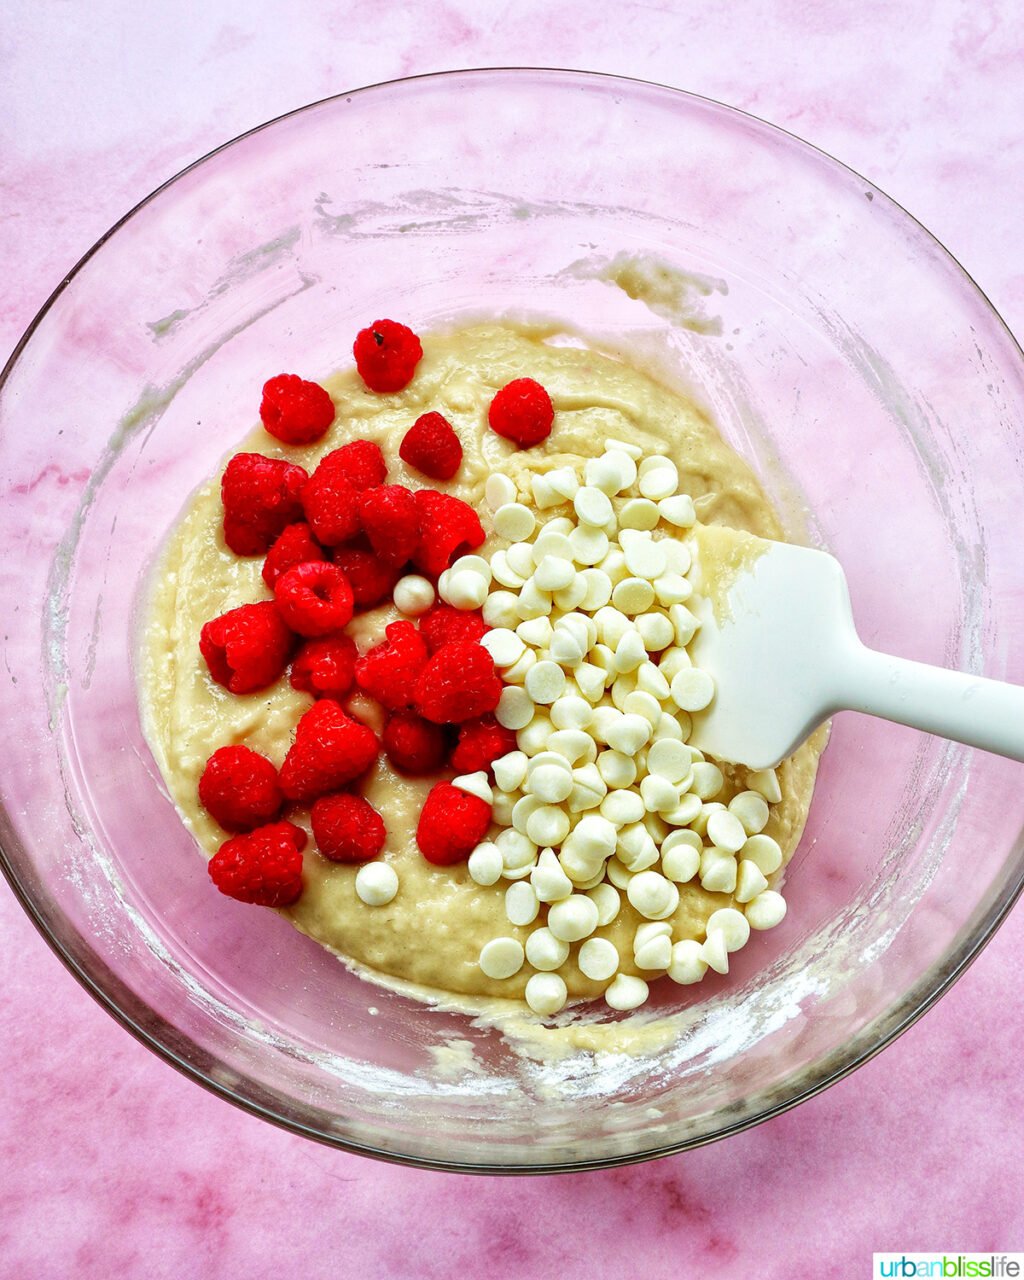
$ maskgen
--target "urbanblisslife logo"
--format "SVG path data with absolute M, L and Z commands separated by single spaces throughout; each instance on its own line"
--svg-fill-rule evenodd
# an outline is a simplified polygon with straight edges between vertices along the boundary
M 995 1278 L 1007 1278 L 1024 1277 L 1024 1253 L 1000 1254 L 972 1253 L 874 1253 L 872 1277 L 878 1277 L 917 1280 L 935 1277 L 944 1280 L 965 1280 L 976 1277 Z

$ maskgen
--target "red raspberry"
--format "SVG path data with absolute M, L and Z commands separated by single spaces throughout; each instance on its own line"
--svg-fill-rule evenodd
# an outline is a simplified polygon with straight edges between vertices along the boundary
M 448 567 L 457 553 L 476 549 L 485 541 L 485 534 L 476 512 L 467 504 L 452 496 L 428 489 L 415 491 L 414 497 L 419 508 L 420 537 L 413 561 L 424 574 L 436 578 Z
M 323 636 L 341 629 L 351 620 L 353 613 L 353 593 L 345 575 L 336 565 L 322 560 L 300 563 L 281 574 L 275 585 L 275 598 L 282 617 L 292 630 L 304 636 Z
M 419 627 L 431 656 L 446 644 L 457 642 L 477 642 L 489 629 L 480 612 L 474 610 L 466 611 L 460 610 L 444 602 L 437 601 L 420 618 Z
M 373 647 L 356 662 L 356 681 L 360 688 L 387 708 L 392 710 L 407 706 L 413 701 L 417 681 L 427 662 L 428 656 L 426 646 L 419 632 L 411 622 L 402 620 L 391 623 L 386 628 L 386 641 Z
M 287 526 L 269 549 L 262 572 L 262 577 L 269 588 L 273 590 L 277 579 L 287 570 L 298 564 L 310 561 L 319 561 L 325 558 L 323 550 L 313 537 L 309 526 L 304 521 Z
M 307 841 L 306 832 L 289 822 L 277 822 L 234 837 L 223 843 L 208 864 L 209 875 L 220 892 L 242 902 L 274 907 L 291 906 L 302 894 L 302 851 Z
M 515 732 L 498 724 L 492 715 L 485 715 L 476 720 L 465 722 L 459 728 L 457 744 L 451 756 L 451 766 L 461 775 L 489 769 L 495 759 L 517 749 L 517 738 Z
M 475 847 L 483 840 L 491 821 L 491 806 L 477 796 L 464 792 L 447 782 L 440 782 L 431 789 L 420 815 L 416 836 L 418 847 L 426 860 L 436 865 L 450 865 L 466 860 Z
M 260 410 L 260 417 L 267 432 L 287 444 L 308 444 L 321 439 L 335 418 L 335 406 L 328 392 L 316 383 L 304 380 L 293 374 L 281 374 L 265 382 Z
M 367 770 L 377 757 L 379 744 L 375 734 L 366 725 L 349 717 L 335 701 L 325 699 L 315 703 L 299 720 L 294 743 L 288 752 L 280 772 L 280 784 L 286 799 L 301 803 L 310 803 L 321 795 L 341 789 Z
M 411 774 L 429 774 L 440 768 L 446 753 L 444 733 L 439 726 L 423 719 L 411 711 L 400 711 L 389 717 L 382 734 L 382 744 L 391 764 L 400 771 Z
M 374 442 L 363 439 L 357 439 L 348 443 L 326 456 L 331 459 L 331 467 L 336 473 L 340 473 L 357 492 L 384 484 L 387 474 L 385 461 L 380 447 Z
M 400 575 L 400 567 L 387 566 L 372 552 L 358 548 L 343 547 L 334 552 L 333 561 L 345 574 L 352 589 L 355 605 L 360 609 L 370 609 L 389 598 Z
M 359 863 L 374 859 L 380 852 L 386 840 L 386 827 L 380 815 L 362 796 L 341 793 L 321 797 L 312 805 L 311 820 L 314 839 L 322 856 L 333 862 Z
M 403 438 L 399 451 L 400 456 L 409 466 L 434 479 L 446 481 L 453 477 L 461 465 L 463 454 L 461 443 L 450 423 L 439 412 L 430 412 L 419 417 Z
M 366 490 L 358 497 L 358 510 L 363 529 L 375 553 L 384 564 L 392 567 L 403 566 L 416 551 L 420 541 L 420 522 L 419 509 L 412 491 L 400 485 L 387 485 Z
M 265 553 L 286 526 L 303 518 L 301 495 L 309 477 L 302 467 L 254 453 L 240 453 L 230 459 L 223 474 L 221 488 L 224 511 L 223 527 L 226 544 L 236 555 L 245 556 Z
M 551 434 L 554 412 L 550 397 L 544 387 L 531 378 L 520 378 L 509 383 L 495 395 L 488 410 L 488 423 L 495 433 L 512 441 L 522 449 L 537 445 Z
M 357 647 L 349 636 L 341 633 L 307 641 L 302 646 L 291 665 L 290 680 L 293 687 L 316 698 L 326 697 L 339 700 L 351 690 L 355 676 L 355 665 L 358 655 Z
M 416 367 L 423 354 L 421 344 L 415 333 L 405 325 L 386 319 L 377 321 L 357 334 L 353 347 L 357 369 L 365 384 L 373 391 L 386 393 L 400 391 L 411 381 Z
M 207 762 L 198 785 L 199 800 L 215 820 L 227 830 L 237 832 L 245 831 L 273 821 L 277 816 L 283 802 L 276 768 L 267 758 L 247 747 L 239 745 L 222 747 L 213 753 Z
M 274 683 L 281 675 L 289 659 L 293 637 L 273 600 L 238 607 L 206 623 L 201 630 L 199 646 L 212 678 L 235 694 L 250 693 Z
M 420 674 L 415 691 L 415 708 L 426 718 L 436 723 L 460 723 L 483 715 L 494 710 L 501 694 L 502 684 L 495 671 L 493 660 L 483 647 L 475 643 L 455 642 L 444 646 L 431 658 Z
M 349 541 L 357 535 L 360 529 L 357 505 L 357 492 L 349 480 L 344 463 L 337 460 L 338 450 L 328 454 L 321 460 L 302 490 L 302 505 L 307 519 L 318 541 L 325 546 L 332 546 Z

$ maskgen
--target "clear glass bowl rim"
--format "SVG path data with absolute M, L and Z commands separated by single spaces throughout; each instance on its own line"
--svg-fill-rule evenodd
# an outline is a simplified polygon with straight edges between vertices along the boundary
M 97 1003 L 137 1040 L 172 1067 L 213 1094 L 278 1127 L 330 1147 L 392 1163 L 448 1172 L 505 1175 L 571 1173 L 638 1163 L 679 1153 L 734 1135 L 790 1110 L 845 1078 L 899 1038 L 955 984 L 984 949 L 1024 891 L 1024 862 L 1020 867 L 1016 883 L 1009 885 L 960 946 L 931 967 L 907 994 L 878 1041 L 814 1080 L 805 1088 L 751 1116 L 699 1137 L 636 1153 L 564 1163 L 508 1166 L 484 1163 L 471 1165 L 386 1151 L 333 1134 L 324 1134 L 234 1091 L 175 1053 L 156 1031 L 141 1025 L 126 1008 L 134 998 L 110 972 L 106 985 L 89 973 L 80 958 L 52 932 L 20 878 L 5 846 L 17 842 L 0 809 L 0 867 L 17 901 L 56 956 Z M 315 100 L 248 129 L 200 156 L 159 185 L 117 220 L 81 257 L 50 294 L 16 344 L 0 375 L 0 395 L 23 351 L 59 297 L 72 284 L 82 269 L 133 217 L 187 175 L 226 150 L 282 122 L 330 103 L 424 81 L 449 81 L 527 74 L 644 87 L 717 108 L 798 144 L 863 183 L 897 210 L 954 265 L 966 285 L 975 291 L 991 319 L 1000 328 L 1023 362 L 1024 351 L 992 302 L 962 264 L 916 217 L 869 179 L 822 148 L 761 117 L 707 96 L 644 78 L 570 68 L 534 66 L 493 66 L 424 73 L 382 81 Z M 148 1027 L 163 1027 L 163 1021 L 150 1013 Z M 107 969 L 100 960 L 96 970 Z

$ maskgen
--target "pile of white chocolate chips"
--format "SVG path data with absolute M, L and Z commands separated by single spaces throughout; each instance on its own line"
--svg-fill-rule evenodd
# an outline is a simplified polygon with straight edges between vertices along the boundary
M 784 919 L 785 901 L 767 882 L 783 862 L 780 845 L 763 831 L 781 791 L 773 769 L 747 774 L 747 787 L 726 805 L 716 799 L 725 784 L 722 771 L 688 743 L 692 714 L 707 708 L 715 694 L 713 678 L 694 666 L 686 649 L 700 624 L 693 610 L 687 532 L 696 522 L 693 500 L 680 492 L 676 464 L 620 441 L 606 440 L 604 454 L 586 462 L 582 479 L 569 465 L 530 476 L 531 495 L 520 494 L 508 475 L 492 473 L 485 494 L 497 539 L 509 545 L 491 556 L 465 555 L 440 576 L 438 594 L 457 609 L 481 609 L 490 630 L 482 639 L 505 683 L 495 718 L 517 734 L 517 749 L 493 762 L 494 786 L 484 772 L 454 778 L 452 784 L 489 802 L 498 834 L 472 851 L 467 869 L 481 887 L 509 881 L 504 903 L 510 924 L 533 928 L 524 947 L 515 936 L 495 937 L 480 951 L 479 966 L 494 981 L 514 976 L 526 961 L 536 971 L 524 989 L 528 1005 L 539 1015 L 552 1015 L 565 1005 L 568 989 L 558 971 L 578 943 L 577 964 L 585 976 L 608 984 L 604 999 L 617 1011 L 638 1008 L 649 996 L 647 981 L 619 971 L 621 956 L 611 940 L 591 936 L 619 914 L 622 893 L 643 919 L 632 940 L 634 967 L 687 985 L 701 981 L 708 968 L 724 974 L 753 929 L 769 929 Z M 673 940 L 670 918 L 679 906 L 679 886 L 696 878 L 707 891 L 731 895 L 736 905 L 714 911 L 707 920 L 705 940 Z M 394 599 L 414 614 L 430 603 L 400 583 Z M 572 512 L 538 522 L 536 513 L 561 506 Z

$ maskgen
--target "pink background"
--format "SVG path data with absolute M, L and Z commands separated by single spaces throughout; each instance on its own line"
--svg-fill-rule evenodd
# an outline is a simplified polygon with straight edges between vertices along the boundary
M 1019 909 L 959 985 L 924 1021 L 855 1075 L 795 1111 L 728 1142 L 658 1163 L 611 1172 L 511 1182 L 422 1173 L 343 1155 L 276 1130 L 208 1095 L 149 1055 L 95 1006 L 53 957 L 5 890 L 0 892 L 0 1277 L 47 1277 L 478 1276 L 785 1276 L 805 1265 L 821 1276 L 869 1275 L 872 1250 L 1024 1250 L 1024 1076 L 1024 992 L 1019 977 L 1024 915 Z M 15 0 L 0 21 L 0 358 L 7 353 L 65 271 L 111 223 L 153 187 L 217 143 L 301 103 L 377 80 L 453 66 L 536 64 L 607 70 L 671 83 L 749 110 L 818 144 L 870 177 L 927 225 L 974 275 L 1014 331 L 1024 335 L 1024 257 L 1016 246 L 1024 199 L 1024 28 L 1016 0 L 798 0 L 720 4 L 463 0 L 402 5 L 300 0 L 284 21 L 266 0 L 160 6 L 103 0 L 84 5 Z

